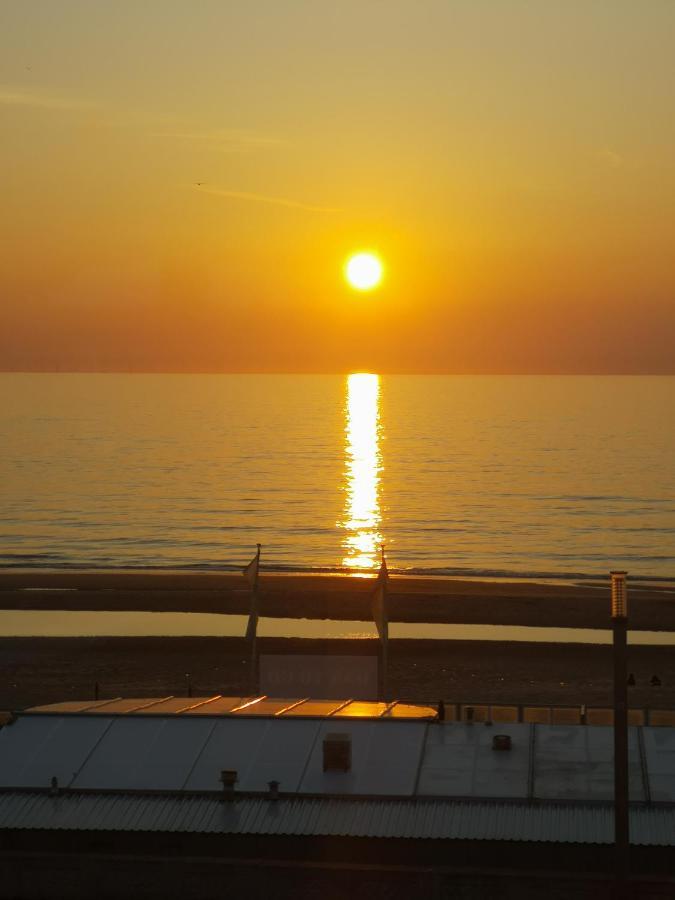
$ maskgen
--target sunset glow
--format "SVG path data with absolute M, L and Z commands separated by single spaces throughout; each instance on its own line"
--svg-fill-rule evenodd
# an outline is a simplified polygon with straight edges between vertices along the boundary
M 379 399 L 380 391 L 380 380 L 377 374 L 356 373 L 348 376 L 346 384 L 347 393 L 345 409 L 346 455 L 345 516 L 342 526 L 345 530 L 343 565 L 350 568 L 373 568 L 379 563 L 378 550 L 383 541 L 381 533 L 380 487 L 381 455 L 379 443 L 380 431 Z
M 314 4 L 306 0 L 257 4 L 205 2 L 209 13 L 196 17 L 189 3 L 69 3 L 5 3 L 0 31 L 1 170 L 6 174 L 0 210 L 0 367 L 13 371 L 341 373 L 366 369 L 384 374 L 675 373 L 674 189 L 675 3 L 641 5 L 605 0 L 583 4 L 429 0 L 423 15 L 415 2 Z
M 382 279 L 383 271 L 382 263 L 375 254 L 362 252 L 349 257 L 345 269 L 345 276 L 352 287 L 360 291 L 369 291 L 378 286 Z
M 337 0 L 198 1 L 0 0 L 0 436 L 0 623 L 5 676 L 0 681 L 0 831 L 10 843 L 4 897 L 55 899 L 100 894 L 103 859 L 109 900 L 232 893 L 265 900 L 364 894 L 368 897 L 534 895 L 538 886 L 559 898 L 665 896 L 674 878 L 675 758 L 663 761 L 660 732 L 675 747 L 675 226 L 675 0 Z

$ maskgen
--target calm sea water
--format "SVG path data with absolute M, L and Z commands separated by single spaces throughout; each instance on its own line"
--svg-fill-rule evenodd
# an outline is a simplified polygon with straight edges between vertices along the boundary
M 0 374 L 0 565 L 28 567 L 215 567 L 239 565 L 250 558 L 259 540 L 264 564 L 271 567 L 356 569 L 377 566 L 379 544 L 385 542 L 391 567 L 427 572 L 552 576 L 597 575 L 617 566 L 643 577 L 675 577 L 675 377 L 575 377 L 48 375 Z

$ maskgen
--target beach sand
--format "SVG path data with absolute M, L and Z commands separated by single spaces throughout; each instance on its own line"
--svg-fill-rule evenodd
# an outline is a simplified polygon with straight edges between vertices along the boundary
M 94 682 L 99 681 L 101 698 L 186 695 L 185 673 L 190 673 L 194 695 L 246 695 L 248 691 L 248 660 L 246 642 L 241 638 L 1 638 L 0 709 L 12 709 L 68 699 L 94 699 Z M 612 693 L 611 647 L 598 645 L 491 642 L 398 640 L 389 642 L 389 696 L 427 703 L 442 698 L 448 702 L 610 705 Z M 629 689 L 630 706 L 675 709 L 675 654 L 672 648 L 637 646 L 629 650 L 629 670 L 635 673 L 636 686 Z M 258 640 L 259 652 L 376 653 L 376 640 L 306 640 L 269 638 Z M 662 687 L 652 688 L 648 681 L 655 672 L 661 676 Z
M 393 576 L 390 580 L 389 611 L 390 621 L 491 624 L 554 627 L 609 628 L 609 582 L 593 584 L 493 581 L 432 577 Z M 9 609 L 147 611 L 225 613 L 248 614 L 250 593 L 242 576 L 237 573 L 106 571 L 97 572 L 1 571 L 0 575 L 0 608 Z M 372 579 L 339 575 L 271 574 L 262 572 L 260 588 L 260 615 L 272 617 L 371 621 Z M 662 583 L 652 587 L 629 585 L 631 629 L 675 631 L 675 585 Z
M 93 697 L 94 682 L 100 682 L 101 697 L 185 694 L 185 673 L 191 673 L 194 693 L 246 694 L 248 674 L 247 648 L 242 638 L 139 637 L 135 638 L 86 638 L 0 638 L 0 709 L 19 709 L 32 704 Z M 423 702 L 442 698 L 451 702 L 501 702 L 605 705 L 611 702 L 611 647 L 597 645 L 507 642 L 391 640 L 389 695 Z M 168 572 L 80 572 L 6 571 L 0 574 L 0 609 L 130 610 L 247 613 L 250 599 L 242 577 L 238 573 Z M 390 620 L 592 628 L 609 628 L 609 584 L 591 585 L 404 577 L 391 578 Z M 334 575 L 261 574 L 260 613 L 265 616 L 370 620 L 372 580 Z M 671 647 L 632 646 L 628 669 L 636 674 L 636 687 L 630 689 L 630 705 L 675 708 L 675 650 Z M 675 631 L 675 597 L 672 585 L 630 587 L 630 628 Z M 260 652 L 296 652 L 302 648 L 313 652 L 376 653 L 375 640 L 338 641 L 260 638 Z M 661 676 L 662 688 L 648 685 L 652 674 Z

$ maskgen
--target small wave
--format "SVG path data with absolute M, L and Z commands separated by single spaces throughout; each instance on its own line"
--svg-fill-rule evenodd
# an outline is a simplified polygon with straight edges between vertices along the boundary
M 64 555 L 59 553 L 4 553 L 0 555 L 0 560 L 5 560 L 28 561 L 33 560 L 35 561 L 65 559 Z

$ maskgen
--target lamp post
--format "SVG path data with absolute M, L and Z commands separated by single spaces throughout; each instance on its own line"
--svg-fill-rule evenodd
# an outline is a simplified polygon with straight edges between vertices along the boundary
M 626 571 L 611 571 L 610 575 L 611 581 L 611 612 L 613 631 L 614 699 L 613 719 L 614 751 L 614 804 L 616 875 L 619 884 L 619 897 L 623 892 L 629 870 L 629 802 L 628 757 L 627 690 L 627 606 Z

